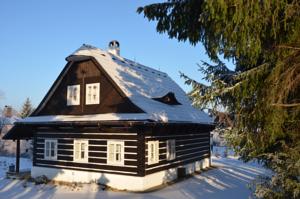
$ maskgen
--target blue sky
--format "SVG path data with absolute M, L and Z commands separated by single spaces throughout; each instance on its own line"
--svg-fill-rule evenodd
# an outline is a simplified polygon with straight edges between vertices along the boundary
M 167 35 L 157 33 L 155 29 L 155 23 L 151 22 L 136 13 L 137 7 L 157 2 L 148 0 L 143 1 L 133 0 L 128 1 L 112 0 L 108 1 L 90 0 L 83 1 L 59 0 L 44 1 L 36 0 L 0 0 L 0 56 L 1 60 L 0 69 L 0 90 L 4 95 L 0 100 L 0 109 L 5 105 L 11 105 L 18 110 L 28 96 L 31 100 L 34 106 L 38 105 L 65 65 L 65 58 L 83 44 L 90 44 L 103 49 L 107 48 L 108 42 L 115 39 L 119 41 L 121 46 L 121 56 L 131 59 L 143 64 L 167 72 L 185 91 L 189 90 L 179 75 L 179 70 L 200 81 L 201 75 L 197 70 L 197 64 L 202 60 L 209 61 L 201 44 L 192 47 L 189 43 L 184 43 L 169 39 Z

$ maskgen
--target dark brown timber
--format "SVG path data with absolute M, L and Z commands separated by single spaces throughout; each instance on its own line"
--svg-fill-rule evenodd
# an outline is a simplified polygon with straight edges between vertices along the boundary
M 19 173 L 20 165 L 20 141 L 18 138 L 16 141 L 16 173 Z

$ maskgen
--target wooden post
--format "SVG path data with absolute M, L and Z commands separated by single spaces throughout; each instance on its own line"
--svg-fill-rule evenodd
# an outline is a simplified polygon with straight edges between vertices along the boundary
M 20 163 L 20 141 L 18 138 L 16 144 L 17 145 L 16 148 L 16 168 L 15 169 L 16 173 L 19 173 Z

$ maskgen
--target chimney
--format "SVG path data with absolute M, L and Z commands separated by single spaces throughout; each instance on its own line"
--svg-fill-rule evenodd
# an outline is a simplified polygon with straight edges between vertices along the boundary
M 9 106 L 6 105 L 4 109 L 4 116 L 9 118 L 12 117 L 12 108 L 13 107 Z
M 112 40 L 114 41 L 109 42 L 109 45 L 108 52 L 114 55 L 120 56 L 120 45 L 118 41 L 116 40 Z

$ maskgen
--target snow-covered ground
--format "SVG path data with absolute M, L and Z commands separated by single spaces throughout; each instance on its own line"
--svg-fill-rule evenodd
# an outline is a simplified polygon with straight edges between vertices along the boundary
M 8 170 L 9 165 L 14 164 L 14 166 L 16 161 L 15 157 L 6 157 L 0 156 L 0 181 L 2 180 Z M 31 168 L 32 164 L 32 160 L 30 159 L 24 158 L 20 158 L 20 162 L 21 170 L 29 170 Z M 0 188 L 0 192 L 3 190 Z M 0 187 L 1 187 L 1 181 L 0 183 Z M 1 196 L 0 198 L 1 199 Z
M 213 168 L 200 174 L 195 175 L 188 179 L 163 188 L 156 191 L 145 193 L 131 193 L 125 192 L 103 191 L 96 185 L 92 184 L 80 186 L 52 185 L 53 184 L 43 185 L 35 185 L 32 183 L 18 180 L 6 179 L 5 175 L 5 171 L 10 163 L 14 163 L 14 158 L 0 157 L 0 198 L 19 199 L 69 199 L 67 198 L 75 199 L 84 198 L 88 199 L 103 198 L 131 198 L 136 199 L 140 198 L 153 199 L 157 199 L 170 198 L 175 199 L 179 198 L 196 199 L 205 199 L 248 198 L 252 192 L 248 189 L 248 185 L 257 175 L 269 173 L 266 170 L 255 163 L 248 163 L 246 164 L 240 161 L 231 153 L 225 158 L 224 155 L 224 150 L 221 148 L 214 148 L 214 155 L 212 158 Z M 21 159 L 21 168 L 31 168 L 31 161 L 26 159 Z

